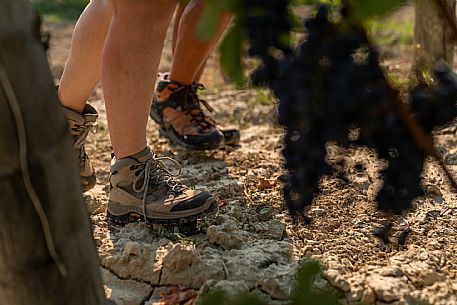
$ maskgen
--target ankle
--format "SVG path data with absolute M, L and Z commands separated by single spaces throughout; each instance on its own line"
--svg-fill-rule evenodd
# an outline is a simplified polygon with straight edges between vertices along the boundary
M 139 159 L 147 155 L 152 155 L 152 152 L 148 145 L 144 149 L 134 154 L 128 156 L 123 158 L 130 158 Z
M 69 110 L 73 111 L 81 115 L 84 111 L 85 105 L 86 105 L 86 101 L 79 102 L 71 100 L 71 98 L 67 97 L 62 91 L 58 85 L 57 89 L 58 97 L 60 102 L 62 106 Z
M 124 147 L 120 149 L 114 149 L 114 155 L 115 157 L 118 161 L 122 159 L 131 158 L 138 159 L 148 154 L 152 155 L 152 151 L 148 146 L 144 145 L 140 145 L 133 147 L 133 146 L 127 149 L 127 147 Z M 142 147 L 143 148 L 138 148 L 138 147 Z

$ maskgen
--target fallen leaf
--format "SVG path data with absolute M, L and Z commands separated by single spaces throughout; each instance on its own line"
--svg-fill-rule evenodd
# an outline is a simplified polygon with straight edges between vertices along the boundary
M 276 180 L 271 180 L 266 178 L 258 177 L 258 181 L 257 188 L 261 190 L 266 189 L 268 189 L 274 187 L 276 184 Z
M 179 287 L 175 286 L 169 290 L 160 294 L 160 305 L 190 305 L 194 304 L 194 302 L 197 296 L 197 291 L 193 289 L 183 287 Z

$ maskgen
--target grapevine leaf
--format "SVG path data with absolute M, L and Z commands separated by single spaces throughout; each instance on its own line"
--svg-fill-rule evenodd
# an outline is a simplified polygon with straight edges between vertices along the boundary
M 235 10 L 234 9 L 236 2 L 235 0 L 227 0 L 223 1 L 217 0 L 206 0 L 206 5 L 199 22 L 197 26 L 196 33 L 199 39 L 207 41 L 211 39 L 216 33 L 221 18 L 224 13 Z
M 292 298 L 293 298 L 293 304 L 310 305 L 318 304 L 321 305 L 336 305 L 340 304 L 338 301 L 337 296 L 330 290 L 317 291 L 313 288 L 313 284 L 316 279 L 322 272 L 321 266 L 315 261 L 310 260 L 305 262 L 298 272 L 297 277 L 297 282 L 298 286 L 295 293 Z
M 399 7 L 406 0 L 384 0 L 380 1 L 360 0 L 350 0 L 352 17 L 357 21 L 362 22 L 370 18 L 377 16 L 381 16 L 386 14 Z
M 202 297 L 198 299 L 197 304 L 198 305 L 209 305 L 220 304 L 224 304 L 224 300 L 226 299 L 226 296 L 224 292 L 220 290 L 215 290 L 217 291 L 212 291 L 208 293 L 203 295 Z
M 241 86 L 244 84 L 245 78 L 244 80 L 242 61 L 242 48 L 243 34 L 241 25 L 238 21 L 231 29 L 220 46 L 220 63 L 223 70 L 230 79 L 235 82 L 236 86 Z

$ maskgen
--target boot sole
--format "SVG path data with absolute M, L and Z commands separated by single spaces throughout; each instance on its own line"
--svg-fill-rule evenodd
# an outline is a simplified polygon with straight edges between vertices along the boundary
M 199 219 L 204 216 L 208 216 L 215 215 L 218 210 L 218 203 L 213 199 L 208 203 L 206 203 L 207 207 L 199 212 L 193 215 L 185 216 L 175 216 L 171 213 L 168 218 L 163 215 L 159 215 L 156 217 L 146 217 L 146 222 L 149 224 L 155 224 L 169 226 L 176 226 L 186 224 L 195 223 Z M 144 215 L 142 215 L 142 211 L 138 211 L 136 208 L 132 208 L 124 214 L 118 215 L 114 215 L 108 209 L 107 214 L 108 220 L 119 225 L 123 225 L 134 222 L 144 222 L 145 220 Z M 118 205 L 118 204 L 113 202 L 109 202 L 108 206 L 113 204 Z
M 188 150 L 194 150 L 198 151 L 213 150 L 219 149 L 224 144 L 222 143 L 221 143 L 217 145 L 191 145 L 181 141 L 172 131 L 169 131 L 161 127 L 160 126 L 159 133 L 162 137 L 163 136 L 168 139 L 171 144 L 177 146 L 184 148 Z
M 224 146 L 235 146 L 239 145 L 240 141 L 240 133 L 238 132 L 233 135 L 233 131 L 227 130 L 221 130 L 222 134 L 224 135 L 222 143 L 216 146 L 212 145 L 213 146 L 196 146 L 187 144 L 183 142 L 178 138 L 171 132 L 169 132 L 162 127 L 162 121 L 160 117 L 156 112 L 151 110 L 150 112 L 150 116 L 160 127 L 159 134 L 167 138 L 171 144 L 191 150 L 198 150 L 202 151 L 207 150 L 215 150 Z
M 215 145 L 207 146 L 201 145 L 203 146 L 198 146 L 190 145 L 181 141 L 180 139 L 176 137 L 173 133 L 168 131 L 162 127 L 162 121 L 160 117 L 155 111 L 151 110 L 150 113 L 150 117 L 160 126 L 159 130 L 159 134 L 164 137 L 167 138 L 172 145 L 177 146 L 190 150 L 197 150 L 201 151 L 208 150 L 213 150 L 217 149 L 221 146 L 220 144 L 216 146 Z

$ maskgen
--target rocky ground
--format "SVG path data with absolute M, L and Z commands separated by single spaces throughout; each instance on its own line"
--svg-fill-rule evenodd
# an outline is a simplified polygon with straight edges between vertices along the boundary
M 151 121 L 148 127 L 148 140 L 159 155 L 173 157 L 181 163 L 183 168 L 182 180 L 188 185 L 214 192 L 221 204 L 219 215 L 201 222 L 199 232 L 186 236 L 162 227 L 150 227 L 142 223 L 135 223 L 124 226 L 109 225 L 105 216 L 107 199 L 110 155 L 111 150 L 102 95 L 99 87 L 91 100 L 100 112 L 99 129 L 97 133 L 89 136 L 87 150 L 97 169 L 98 185 L 84 196 L 92 222 L 107 296 L 120 305 L 157 304 L 169 295 L 177 292 L 191 300 L 199 291 L 221 288 L 233 297 L 244 292 L 257 294 L 271 304 L 286 304 L 293 290 L 295 274 L 302 260 L 317 259 L 325 269 L 315 283 L 316 288 L 330 286 L 335 288 L 343 304 L 457 304 L 457 209 L 456 192 L 451 190 L 443 174 L 434 162 L 427 162 L 423 183 L 427 190 L 427 196 L 416 201 L 414 211 L 405 216 L 394 218 L 392 243 L 387 245 L 373 236 L 373 231 L 382 226 L 387 218 L 376 211 L 373 195 L 377 185 L 377 173 L 382 164 L 372 152 L 358 148 L 344 151 L 329 145 L 329 159 L 345 158 L 349 182 L 345 183 L 337 178 L 329 177 L 322 180 L 321 193 L 313 203 L 310 213 L 314 223 L 307 225 L 292 225 L 282 204 L 280 176 L 284 173 L 281 168 L 282 130 L 275 123 L 275 104 L 267 92 L 256 90 L 237 90 L 225 83 L 220 75 L 215 59 L 211 59 L 204 81 L 208 87 L 205 97 L 215 109 L 214 117 L 225 126 L 232 126 L 242 129 L 241 147 L 209 152 L 193 153 L 172 147 L 158 133 L 157 126 Z M 68 51 L 73 23 L 48 25 L 53 35 L 50 58 L 54 75 L 59 78 Z M 451 126 L 435 135 L 438 147 L 453 173 L 457 170 L 456 127 Z M 399 50 L 386 51 L 385 64 L 391 70 L 406 73 L 411 63 L 411 49 Z M 412 231 L 403 246 L 399 235 L 407 226 Z M 170 53 L 166 52 L 162 64 L 162 71 L 169 67 Z

